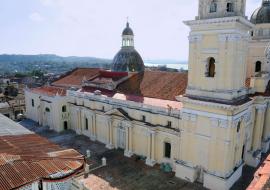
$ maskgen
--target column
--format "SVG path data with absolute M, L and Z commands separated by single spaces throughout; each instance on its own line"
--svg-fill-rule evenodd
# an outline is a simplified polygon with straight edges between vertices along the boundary
M 77 134 L 81 134 L 82 131 L 81 126 L 82 128 L 81 123 L 81 116 L 80 109 L 77 109 L 77 130 L 76 128 Z
M 123 123 L 123 127 L 125 128 L 125 149 L 124 154 L 127 158 L 128 156 L 128 152 L 129 150 L 128 151 L 129 147 L 128 149 L 129 145 L 129 137 L 128 139 L 129 133 L 129 129 L 125 123 Z
M 257 106 L 256 109 L 256 114 L 255 116 L 256 120 L 253 131 L 253 140 L 252 147 L 253 151 L 256 151 L 261 149 L 262 136 L 264 123 L 264 118 L 266 107 L 264 106 Z
M 264 122 L 265 108 L 267 108 L 263 105 L 257 105 L 256 108 L 255 118 L 255 122 L 253 126 L 253 131 L 252 138 L 251 151 L 248 151 L 245 156 L 245 163 L 250 166 L 255 167 L 256 167 L 259 165 L 261 158 L 261 148 L 262 134 Z
M 151 135 L 151 159 L 154 160 L 156 159 L 154 159 L 155 157 L 155 132 L 152 132 Z
M 92 118 L 92 126 L 91 139 L 92 141 L 96 141 L 97 137 L 96 126 L 96 115 L 94 112 L 91 118 Z
M 133 154 L 133 143 L 132 140 L 133 142 L 132 135 L 133 131 L 133 127 L 132 124 L 129 128 L 129 150 L 130 154 Z
M 115 148 L 114 147 L 113 142 L 113 133 L 112 129 L 113 131 L 112 126 L 112 120 L 109 116 L 109 118 L 107 118 L 108 128 L 108 134 L 107 139 L 108 137 L 108 142 L 106 146 L 106 148 L 111 149 Z
M 147 139 L 148 137 L 147 142 L 148 147 L 147 151 L 148 149 L 147 154 L 146 165 L 150 166 L 154 166 L 156 163 L 155 159 L 154 161 L 155 147 L 155 132 L 153 131 L 149 131 L 147 135 Z
M 270 119 L 269 114 L 270 116 L 270 110 L 268 106 L 267 109 L 265 113 L 265 115 L 263 130 L 262 149 L 264 153 L 267 153 L 270 147 L 270 127 L 269 123 Z
M 128 123 L 124 123 L 124 126 L 126 130 L 126 135 L 125 133 L 126 137 L 125 146 L 125 150 L 124 155 L 127 157 L 131 157 L 133 154 L 131 148 L 130 150 L 131 144 L 131 137 L 132 139 L 131 135 L 132 137 L 131 132 L 131 125 Z

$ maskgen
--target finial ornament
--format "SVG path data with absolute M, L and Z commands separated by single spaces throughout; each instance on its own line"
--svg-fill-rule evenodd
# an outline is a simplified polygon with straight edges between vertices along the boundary
M 126 26 L 129 27 L 129 17 L 127 17 L 127 22 Z

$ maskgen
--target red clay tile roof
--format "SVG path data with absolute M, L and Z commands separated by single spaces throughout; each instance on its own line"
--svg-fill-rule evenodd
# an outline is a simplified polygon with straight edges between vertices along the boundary
M 89 80 L 90 79 L 99 74 L 100 69 L 92 68 L 78 68 L 65 75 L 56 81 L 52 83 L 52 85 L 62 87 L 81 87 L 81 86 L 83 79 Z
M 148 71 L 144 71 L 146 72 L 137 74 L 125 81 L 117 87 L 117 91 L 124 94 L 130 94 L 138 96 L 153 98 L 169 100 L 176 101 L 175 97 L 179 95 L 183 95 L 187 87 L 188 75 L 187 73 L 170 72 Z
M 130 101 L 134 102 L 143 103 L 143 104 L 153 106 L 171 109 L 176 109 L 180 110 L 183 106 L 183 105 L 181 102 L 177 101 L 168 100 L 153 98 L 139 96 L 133 95 L 124 94 L 113 91 L 102 89 L 98 89 L 101 93 L 103 97 L 104 96 L 120 100 Z M 84 92 L 93 93 L 97 90 L 96 88 L 90 87 L 85 87 L 81 89 L 80 92 Z
M 258 190 L 269 189 L 270 187 L 266 187 L 268 183 L 269 186 L 270 174 L 270 155 L 269 155 L 264 162 L 256 172 L 254 175 L 254 179 L 253 180 L 247 189 L 248 190 Z
M 34 182 L 41 179 L 54 180 L 58 180 L 69 177 L 81 171 L 84 165 L 84 157 L 80 154 L 74 150 L 63 150 L 62 148 L 35 134 L 28 135 L 2 136 L 0 138 L 0 190 L 7 190 L 17 188 Z M 61 173 L 63 175 L 56 177 L 51 176 L 57 173 Z
M 150 71 L 146 71 L 142 73 L 135 74 L 127 80 L 122 83 L 118 85 L 117 90 L 120 93 L 152 98 L 162 99 L 175 101 L 176 96 L 184 94 L 187 86 L 188 77 L 187 73 L 172 72 Z M 117 74 L 114 72 L 102 71 L 102 70 L 90 68 L 78 68 L 51 84 L 54 86 L 71 87 L 81 87 L 83 79 L 89 80 L 93 80 L 95 82 L 101 82 L 105 83 L 114 79 L 111 78 Z M 123 72 L 118 74 L 120 78 L 128 74 Z M 102 77 L 96 81 L 96 77 Z
M 58 94 L 60 96 L 66 96 L 66 89 L 52 86 L 45 86 L 41 87 L 32 89 L 32 92 L 42 94 L 49 96 L 56 96 Z
M 97 190 L 119 190 L 119 188 L 115 187 L 109 183 L 109 182 L 105 180 L 100 177 L 93 174 L 92 174 L 86 178 L 82 178 L 78 180 L 82 183 L 83 183 L 83 184 L 86 189 Z

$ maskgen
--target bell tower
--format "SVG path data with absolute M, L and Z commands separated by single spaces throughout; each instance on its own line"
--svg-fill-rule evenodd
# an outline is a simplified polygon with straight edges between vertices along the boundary
M 212 100 L 223 103 L 233 103 L 245 98 L 247 94 L 247 89 L 245 88 L 246 72 L 246 61 L 249 36 L 248 31 L 254 26 L 245 18 L 245 0 L 199 0 L 199 13 L 195 20 L 183 22 L 190 27 L 191 31 L 189 37 L 189 72 L 188 87 L 186 91 L 186 96 L 203 100 Z
M 199 4 L 198 17 L 197 15 L 196 19 L 201 19 L 218 18 L 232 16 L 240 16 L 244 17 L 245 16 L 246 0 L 199 0 Z

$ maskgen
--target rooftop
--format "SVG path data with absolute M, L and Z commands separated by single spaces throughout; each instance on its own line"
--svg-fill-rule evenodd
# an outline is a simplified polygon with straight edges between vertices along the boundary
M 59 79 L 52 83 L 53 86 L 64 87 L 81 87 L 83 79 L 88 80 L 95 76 L 99 74 L 99 70 L 101 69 L 91 68 L 77 68 L 72 71 L 67 73 L 64 75 Z
M 67 89 L 58 87 L 50 86 L 42 86 L 44 87 L 40 87 L 32 89 L 32 92 L 40 94 L 44 94 L 48 96 L 54 96 L 58 95 L 61 96 L 65 96 L 66 94 L 66 90 Z
M 141 103 L 147 105 L 158 107 L 167 108 L 176 109 L 180 110 L 181 109 L 183 105 L 182 103 L 178 101 L 174 101 L 161 99 L 144 97 L 140 96 L 124 94 L 115 92 L 115 91 L 104 90 L 100 89 L 101 94 L 103 97 L 107 97 L 112 98 L 117 100 L 121 100 L 134 102 Z M 79 91 L 82 92 L 93 93 L 97 90 L 95 88 L 87 87 L 84 88 Z
M 248 190 L 258 190 L 269 189 L 270 187 L 270 155 L 269 155 L 256 172 L 253 180 L 247 189 Z
M 146 71 L 141 73 L 133 73 L 128 79 L 123 81 L 116 87 L 115 91 L 122 94 L 134 95 L 137 96 L 176 101 L 175 97 L 184 94 L 187 86 L 188 74 L 186 73 L 172 72 L 150 71 Z M 123 72 L 120 72 L 121 76 L 115 77 L 115 72 L 101 71 L 98 69 L 91 69 L 79 68 L 65 75 L 61 78 L 53 83 L 52 84 L 53 86 L 72 87 L 77 87 L 81 88 L 83 84 L 83 81 L 91 81 L 97 83 L 102 83 L 111 82 L 120 79 L 124 77 Z
M 18 124 L 18 123 L 12 121 L 8 118 L 0 114 L 0 137 L 10 135 L 8 136 L 16 135 L 20 135 L 33 134 L 33 132 L 32 132 Z
M 84 157 L 79 153 L 73 149 L 65 149 L 32 132 L 18 124 L 0 115 L 0 135 L 0 187 L 1 190 L 6 190 L 18 188 L 32 183 L 36 181 L 44 180 L 49 181 L 58 181 L 73 176 L 82 170 L 84 166 Z

